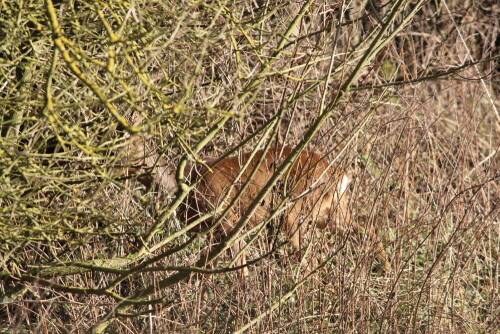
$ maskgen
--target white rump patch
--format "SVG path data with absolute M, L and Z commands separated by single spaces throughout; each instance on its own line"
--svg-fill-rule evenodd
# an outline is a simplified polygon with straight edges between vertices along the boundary
M 342 180 L 338 185 L 338 189 L 339 195 L 342 195 L 347 189 L 352 180 L 351 179 L 351 178 L 344 174 L 342 178 Z

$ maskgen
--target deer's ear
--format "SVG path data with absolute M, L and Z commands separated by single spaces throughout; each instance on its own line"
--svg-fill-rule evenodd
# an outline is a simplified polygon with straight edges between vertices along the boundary
M 216 157 L 209 156 L 205 156 L 204 158 L 203 156 L 203 162 L 208 165 L 210 166 L 211 165 L 216 161 L 219 159 Z

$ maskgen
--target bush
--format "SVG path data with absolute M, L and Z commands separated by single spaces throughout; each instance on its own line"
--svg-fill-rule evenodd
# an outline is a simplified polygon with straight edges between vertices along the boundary
M 0 195 L 1 323 L 4 332 L 74 332 L 79 331 L 144 332 L 326 332 L 489 332 L 498 326 L 495 313 L 498 252 L 498 157 L 500 116 L 493 96 L 498 90 L 498 21 L 493 3 L 397 2 L 352 3 L 255 1 L 251 2 L 157 1 L 68 2 L 10 1 L 1 4 L 0 85 L 1 126 L 0 151 Z M 295 256 L 282 237 L 264 229 L 248 248 L 253 260 L 246 282 L 237 281 L 231 256 L 222 251 L 215 269 L 202 266 L 211 236 L 186 234 L 187 228 L 175 212 L 187 192 L 161 188 L 161 170 L 264 147 L 268 143 L 315 151 L 353 175 L 349 201 L 354 218 L 383 239 L 393 267 L 384 273 L 373 271 L 374 259 L 370 241 L 356 243 L 342 237 L 326 235 L 308 251 L 321 259 L 315 271 L 304 273 L 305 249 Z M 140 167 L 130 150 L 141 146 Z M 152 187 L 144 187 L 144 178 L 149 178 Z

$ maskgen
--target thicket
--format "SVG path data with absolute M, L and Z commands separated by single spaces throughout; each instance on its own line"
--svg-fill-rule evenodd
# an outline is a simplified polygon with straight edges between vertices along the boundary
M 499 6 L 495 1 L 215 1 L 140 0 L 130 1 L 19 1 L 0 1 L 0 325 L 3 333 L 31 332 L 192 333 L 198 332 L 307 333 L 381 332 L 386 333 L 490 333 L 498 328 L 499 172 L 500 115 L 498 110 Z M 158 185 L 147 189 L 136 179 L 158 173 L 156 164 L 142 175 L 124 172 L 132 164 L 127 154 L 137 138 L 158 161 L 180 166 L 263 148 L 267 143 L 318 152 L 354 177 L 349 193 L 352 217 L 382 238 L 392 265 L 386 272 L 376 271 L 370 242 L 356 243 L 346 238 L 328 234 L 308 250 L 320 259 L 317 269 L 307 273 L 301 260 L 306 250 L 292 250 L 280 234 L 278 243 L 270 243 L 274 231 L 265 229 L 249 248 L 251 263 L 245 283 L 238 281 L 228 252 L 222 252 L 216 265 L 203 267 L 203 254 L 210 250 L 210 235 L 189 235 L 176 207 L 187 193 L 162 191 Z

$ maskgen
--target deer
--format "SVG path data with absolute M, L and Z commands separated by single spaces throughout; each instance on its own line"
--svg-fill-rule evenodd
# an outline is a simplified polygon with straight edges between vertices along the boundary
M 303 150 L 284 176 L 264 198 L 248 221 L 248 227 L 254 227 L 269 217 L 275 205 L 281 201 L 287 202 L 282 218 L 281 229 L 295 248 L 300 249 L 304 242 L 310 238 L 314 228 L 335 233 L 344 233 L 352 231 L 358 236 L 366 236 L 374 242 L 374 249 L 377 259 L 384 268 L 389 268 L 390 265 L 382 243 L 377 236 L 352 220 L 349 209 L 349 197 L 347 193 L 351 178 L 341 169 L 331 167 L 329 162 L 315 153 Z M 215 243 L 219 241 L 227 235 L 250 206 L 277 168 L 291 153 L 292 147 L 274 147 L 266 151 L 260 150 L 253 154 L 249 152 L 241 156 L 229 157 L 208 166 L 201 166 L 191 177 L 196 186 L 184 202 L 180 218 L 187 224 L 191 224 L 202 216 L 219 208 L 219 212 L 226 208 L 233 199 L 239 196 L 235 204 L 215 229 L 214 234 Z M 209 227 L 217 221 L 218 216 L 215 215 L 190 229 L 191 234 Z M 245 251 L 235 263 L 243 268 L 243 276 L 247 276 Z M 231 246 L 233 255 L 237 255 L 246 244 L 240 240 Z M 238 180 L 237 177 L 245 163 L 249 163 Z M 248 182 L 246 189 L 241 188 Z
M 314 229 L 337 233 L 353 232 L 358 238 L 365 237 L 374 243 L 373 249 L 379 263 L 386 269 L 391 267 L 381 241 L 378 236 L 350 218 L 348 189 L 352 178 L 342 170 L 331 166 L 328 160 L 313 152 L 303 150 L 285 174 L 266 195 L 248 220 L 247 227 L 252 228 L 268 218 L 277 204 L 283 201 L 284 205 L 280 228 L 294 247 L 299 249 L 305 240 L 309 240 Z M 197 233 L 211 227 L 221 218 L 219 223 L 213 229 L 213 236 L 216 243 L 220 242 L 234 227 L 272 176 L 277 168 L 292 152 L 293 148 L 276 146 L 267 151 L 261 150 L 223 159 L 207 158 L 204 164 L 196 164 L 186 168 L 192 170 L 188 174 L 189 182 L 195 185 L 180 207 L 178 216 L 184 224 L 191 225 L 205 215 L 212 212 L 223 212 L 234 199 L 237 199 L 224 218 L 216 214 L 189 229 L 188 233 Z M 167 162 L 154 151 L 141 136 L 134 135 L 126 147 L 126 154 L 128 161 L 133 164 L 127 168 L 128 175 L 138 175 L 137 180 L 150 190 L 154 186 L 162 192 L 172 194 L 177 191 L 175 176 L 175 164 Z M 243 251 L 236 264 L 243 269 L 243 276 L 247 276 L 246 255 Z M 235 256 L 245 247 L 245 242 L 241 240 L 231 245 L 231 251 Z M 249 164 L 237 179 L 241 169 L 247 163 Z

